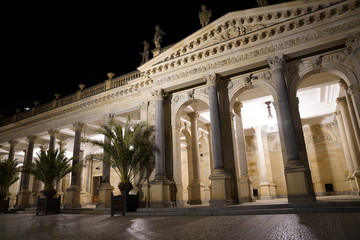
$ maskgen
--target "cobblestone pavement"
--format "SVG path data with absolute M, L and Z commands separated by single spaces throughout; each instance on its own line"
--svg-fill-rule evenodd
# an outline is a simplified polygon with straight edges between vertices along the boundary
M 21 214 L 0 214 L 0 240 L 30 239 L 43 240 L 41 239 L 64 240 L 99 239 L 103 240 L 112 239 L 139 239 L 146 240 L 151 239 L 171 240 L 200 239 L 208 240 L 219 239 L 223 240 L 240 239 L 282 239 L 286 240 L 315 239 L 333 240 L 352 239 L 360 240 L 360 213 L 341 213 L 295 214 L 218 216 L 209 216 L 205 217 L 195 216 L 167 217 L 131 217 L 88 214 L 59 214 L 49 215 Z

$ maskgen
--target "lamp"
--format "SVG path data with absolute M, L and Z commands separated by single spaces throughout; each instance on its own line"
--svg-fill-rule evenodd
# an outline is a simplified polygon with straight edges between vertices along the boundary
M 271 106 L 270 108 L 271 101 L 266 101 L 265 104 L 267 105 L 268 113 L 268 118 L 270 119 L 274 118 L 273 117 L 271 113 Z

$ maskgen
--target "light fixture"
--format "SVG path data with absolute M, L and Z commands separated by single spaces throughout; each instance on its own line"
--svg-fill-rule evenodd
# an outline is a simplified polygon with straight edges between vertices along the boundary
M 270 108 L 271 101 L 266 101 L 265 104 L 267 105 L 268 113 L 268 118 L 270 119 L 274 118 L 273 117 L 271 113 L 271 106 Z

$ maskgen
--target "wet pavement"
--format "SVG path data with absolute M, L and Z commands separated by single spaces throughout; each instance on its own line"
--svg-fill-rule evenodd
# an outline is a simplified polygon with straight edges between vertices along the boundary
M 171 240 L 200 239 L 208 240 L 219 239 L 223 240 L 240 239 L 281 239 L 288 240 L 313 239 L 336 240 L 349 239 L 360 240 L 360 213 L 328 213 L 294 214 L 256 215 L 214 216 L 199 216 L 145 217 L 115 216 L 91 214 L 68 214 L 38 215 L 26 213 L 9 213 L 0 215 L 0 240 L 30 239 L 43 240 L 41 239 L 64 240 L 99 239 L 103 240 L 112 239 L 137 239 L 150 240 L 154 239 Z

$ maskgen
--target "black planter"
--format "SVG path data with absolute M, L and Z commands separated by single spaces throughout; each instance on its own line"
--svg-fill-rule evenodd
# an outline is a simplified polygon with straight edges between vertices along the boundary
M 50 214 L 59 214 L 60 212 L 60 204 L 61 200 L 60 196 L 57 198 L 48 197 L 42 198 L 38 197 L 37 203 L 36 214 L 37 215 L 41 214 L 39 213 Z
M 8 212 L 9 208 L 9 199 L 5 200 L 4 198 L 0 198 L 0 213 L 4 213 Z
M 139 199 L 138 195 L 129 194 L 123 195 L 118 195 L 114 196 L 112 192 L 111 195 L 111 216 L 115 216 L 113 215 L 117 213 L 124 215 L 125 215 L 126 212 L 135 212 L 139 207 Z M 126 209 L 125 207 L 126 205 Z

